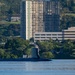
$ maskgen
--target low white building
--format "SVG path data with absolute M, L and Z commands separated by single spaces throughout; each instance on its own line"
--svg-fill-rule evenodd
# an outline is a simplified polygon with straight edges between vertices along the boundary
M 38 41 L 44 41 L 47 40 L 45 41 L 52 39 L 53 40 L 57 40 L 61 41 L 64 40 L 68 40 L 69 39 L 74 41 L 75 39 L 75 27 L 71 27 L 66 30 L 62 30 L 62 32 L 35 32 L 34 36 L 34 40 L 35 42 Z
M 53 39 L 53 40 L 57 40 L 57 39 L 61 41 L 62 39 L 62 32 L 36 32 L 34 35 L 34 41 L 43 41 Z
M 20 21 L 20 17 L 11 17 L 11 22 L 16 22 Z

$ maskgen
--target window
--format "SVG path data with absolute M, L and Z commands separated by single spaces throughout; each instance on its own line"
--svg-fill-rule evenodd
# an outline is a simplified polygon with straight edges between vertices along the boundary
M 41 36 L 45 36 L 45 34 L 41 34 Z

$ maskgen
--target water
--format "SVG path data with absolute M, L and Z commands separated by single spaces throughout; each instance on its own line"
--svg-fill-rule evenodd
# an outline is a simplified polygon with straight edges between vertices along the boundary
M 25 62 L 27 61 L 19 62 L 11 62 L 13 61 L 9 62 L 5 62 L 7 61 L 3 62 L 5 61 L 0 62 L 0 75 L 75 75 L 75 60 L 53 60 L 51 61 L 47 61 L 43 62 L 45 61 L 41 62 Z

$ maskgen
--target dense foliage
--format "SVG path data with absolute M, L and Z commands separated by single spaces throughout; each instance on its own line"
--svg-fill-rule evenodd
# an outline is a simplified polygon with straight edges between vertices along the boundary
M 6 58 L 22 58 L 24 54 L 25 55 L 30 55 L 30 51 L 28 50 L 32 47 L 30 46 L 29 45 L 29 41 L 27 41 L 23 39 L 19 38 L 15 38 L 15 39 L 6 40 L 8 41 L 3 45 L 1 43 L 0 48 L 0 57 L 1 59 Z
M 12 10 L 13 14 L 19 14 L 20 12 L 20 1 L 22 0 L 0 0 L 0 4 L 1 12 L 0 13 L 5 15 L 6 14 L 8 13 L 6 12 L 10 10 L 11 7 L 11 12 Z
M 75 58 L 75 42 L 69 40 L 62 42 L 50 40 L 51 41 L 45 41 L 41 42 L 37 41 L 36 43 L 39 47 L 39 53 L 41 58 L 55 58 L 55 59 L 59 58 L 60 60 L 60 58 L 64 59 L 69 58 L 67 59 L 71 58 L 69 59 Z M 10 58 L 22 58 L 24 54 L 25 55 L 30 56 L 31 54 L 31 49 L 35 46 L 31 45 L 30 46 L 30 41 L 27 41 L 23 39 L 19 38 L 13 38 L 15 39 L 6 40 L 8 41 L 4 44 L 0 44 L 0 59 L 2 59 L 7 58 L 5 59 Z
M 20 12 L 20 6 L 21 0 L 0 0 L 1 13 L 4 14 L 6 14 L 6 11 L 9 11 L 10 7 L 11 9 L 14 15 L 15 14 L 19 14 Z M 61 6 L 63 10 L 61 11 L 68 12 L 75 12 L 75 0 L 59 0 L 60 2 L 60 6 Z
M 5 24 L 1 24 L 0 27 L 0 43 L 3 42 L 5 42 L 6 41 L 8 37 L 15 36 L 19 36 L 20 34 L 20 25 L 18 24 L 8 24 L 10 25 Z
M 74 14 L 75 10 L 75 0 L 59 0 L 61 4 L 62 10 L 62 12 L 73 12 Z
M 16 24 L 15 26 L 15 24 L 5 25 L 1 24 L 0 27 L 0 35 L 5 36 L 15 36 L 20 35 L 19 30 L 20 32 L 20 25 Z
M 60 21 L 60 29 L 62 32 L 62 29 L 68 29 L 68 27 L 75 27 L 75 16 L 71 15 L 63 15 L 61 20 Z
M 20 14 L 20 1 L 22 0 L 0 0 L 0 57 L 0 58 L 4 59 L 2 58 L 21 58 L 23 55 L 24 54 L 30 55 L 32 53 L 30 52 L 32 47 L 29 45 L 29 41 L 24 40 L 20 38 L 14 39 L 13 38 L 8 40 L 8 37 L 11 36 L 16 36 L 20 35 L 20 24 L 10 24 L 8 23 L 2 24 L 1 21 L 7 20 L 5 19 L 8 18 L 9 15 L 13 16 L 14 15 Z M 39 47 L 40 51 L 40 55 L 41 57 L 50 58 L 75 58 L 75 42 L 73 42 L 69 40 L 62 42 L 55 41 L 49 40 L 51 41 L 40 42 L 38 41 L 37 43 Z M 67 27 L 75 26 L 75 0 L 59 0 L 60 2 L 60 10 L 61 8 L 60 17 L 60 30 L 65 29 L 69 28 Z M 1 43 L 5 42 L 5 45 Z
M 40 42 L 38 41 L 37 43 L 39 47 L 40 51 L 40 55 L 47 58 L 60 58 L 64 59 L 68 58 L 66 59 L 71 58 L 75 58 L 75 42 L 68 40 L 62 42 L 50 40 L 51 41 L 46 41 Z

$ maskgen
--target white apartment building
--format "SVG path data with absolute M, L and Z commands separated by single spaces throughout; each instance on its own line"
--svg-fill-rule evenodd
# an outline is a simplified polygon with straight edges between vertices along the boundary
M 60 5 L 59 0 L 22 0 L 21 3 L 20 14 L 21 12 L 21 25 L 20 29 L 21 27 L 21 32 L 20 33 L 21 37 L 27 40 L 28 40 L 33 37 L 35 32 L 59 32 L 59 28 L 60 18 L 60 10 L 59 3 Z

